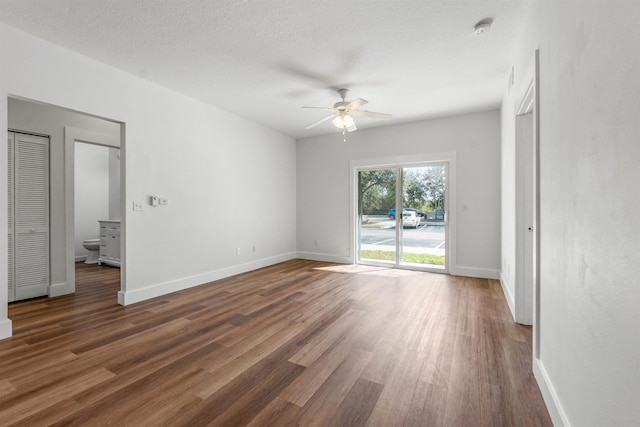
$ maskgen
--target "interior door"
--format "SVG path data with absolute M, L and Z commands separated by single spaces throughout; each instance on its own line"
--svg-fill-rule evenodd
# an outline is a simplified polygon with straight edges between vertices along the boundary
M 10 193 L 12 197 L 11 227 L 13 246 L 9 252 L 12 256 L 13 264 L 10 269 L 10 276 L 13 280 L 14 296 L 13 301 L 47 295 L 50 281 L 49 256 L 49 139 L 46 137 L 14 133 L 13 144 L 13 157 L 8 160 L 13 162 L 13 174 Z
M 515 291 L 516 319 L 518 323 L 529 325 L 533 323 L 533 298 L 535 253 L 534 226 L 535 198 L 534 165 L 533 118 L 533 113 L 516 116 L 516 190 L 518 197 L 516 208 L 516 224 L 517 228 L 516 239 L 516 287 Z
M 14 261 L 13 263 L 14 255 L 13 221 L 14 211 L 14 170 L 13 166 L 14 162 L 14 154 L 15 134 L 9 131 L 8 136 L 8 217 L 8 302 L 11 302 L 15 300 L 15 287 L 14 283 L 15 279 L 14 274 Z

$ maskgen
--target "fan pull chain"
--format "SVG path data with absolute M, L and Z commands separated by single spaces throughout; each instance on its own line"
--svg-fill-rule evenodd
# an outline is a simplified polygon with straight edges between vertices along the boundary
M 347 143 L 346 142 L 346 131 L 344 127 L 343 129 L 343 133 L 342 131 L 343 138 L 343 142 Z

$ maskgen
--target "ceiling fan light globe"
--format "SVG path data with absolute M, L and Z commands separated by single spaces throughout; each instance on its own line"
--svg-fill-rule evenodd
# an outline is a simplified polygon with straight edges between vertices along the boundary
M 345 114 L 341 114 L 334 119 L 333 118 L 332 123 L 336 128 L 340 129 L 344 129 L 352 127 L 355 124 L 353 118 L 350 116 Z
M 349 115 L 345 115 L 343 119 L 343 123 L 344 127 L 349 128 L 354 126 L 355 124 L 353 118 Z

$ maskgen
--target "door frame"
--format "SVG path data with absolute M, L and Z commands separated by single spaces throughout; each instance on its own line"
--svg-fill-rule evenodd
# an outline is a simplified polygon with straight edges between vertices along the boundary
M 89 130 L 65 126 L 64 131 L 65 183 L 65 216 L 66 238 L 66 283 L 51 290 L 50 296 L 56 296 L 75 292 L 75 143 L 79 142 L 108 147 L 121 149 L 121 139 L 122 138 Z M 124 221 L 123 186 L 123 162 L 121 150 L 120 176 L 121 226 Z M 124 289 L 124 261 L 121 265 L 121 290 Z M 121 254 L 123 254 L 124 239 L 121 233 Z
M 426 166 L 430 164 L 448 164 L 448 174 L 446 204 L 446 228 L 445 265 L 445 269 L 432 269 L 420 267 L 414 267 L 407 265 L 400 265 L 379 264 L 380 266 L 442 273 L 450 273 L 455 270 L 456 262 L 456 175 L 456 152 L 440 152 L 438 153 L 425 153 L 413 155 L 400 156 L 353 160 L 350 161 L 350 240 L 351 244 L 350 261 L 353 265 L 359 262 L 359 228 L 357 210 L 358 212 L 358 172 L 363 170 L 382 169 L 393 169 Z M 397 192 L 396 197 L 400 197 Z
M 540 168 L 539 137 L 539 51 L 535 50 L 531 64 L 524 76 L 522 90 L 515 99 L 519 101 L 515 108 L 516 139 L 516 237 L 516 277 L 514 302 L 515 308 L 515 322 L 533 325 L 532 343 L 534 357 L 539 358 L 540 339 L 539 335 L 540 313 L 539 265 L 540 255 L 540 196 L 539 173 Z M 530 138 L 524 139 L 520 137 L 522 115 L 531 114 L 532 121 Z M 517 167 L 525 162 L 529 162 L 525 167 Z M 528 146 L 521 146 L 524 141 Z M 530 177 L 524 176 L 528 172 Z

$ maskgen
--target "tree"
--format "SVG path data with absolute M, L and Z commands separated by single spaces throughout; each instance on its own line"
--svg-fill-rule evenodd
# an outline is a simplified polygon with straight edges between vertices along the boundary
M 427 167 L 410 168 L 404 169 L 403 182 L 403 206 L 417 208 L 427 212 L 431 210 L 444 210 L 446 183 L 446 170 L 444 166 L 425 166 Z M 360 215 L 386 214 L 390 208 L 395 207 L 396 173 L 395 169 L 363 171 L 358 172 L 358 207 Z
M 446 187 L 446 171 L 444 166 L 428 166 L 419 168 L 407 169 L 404 176 L 404 199 L 406 206 L 411 207 L 422 208 L 426 211 L 430 210 L 444 210 Z M 428 204 L 428 208 L 424 205 Z
M 432 209 L 438 211 L 443 211 L 445 206 L 446 180 L 446 169 L 442 166 L 431 166 L 423 169 L 420 175 L 421 183 L 425 191 L 427 200 L 431 205 Z
M 411 207 L 423 209 L 426 201 L 427 201 L 427 195 L 424 188 L 421 183 L 417 178 L 416 174 L 412 173 L 406 173 L 404 177 L 404 195 L 403 202 L 405 203 L 405 207 Z
M 370 171 L 360 171 L 358 174 L 358 201 L 359 215 L 372 214 L 386 214 L 391 207 L 395 206 L 395 187 L 396 175 L 395 170 L 374 170 Z

